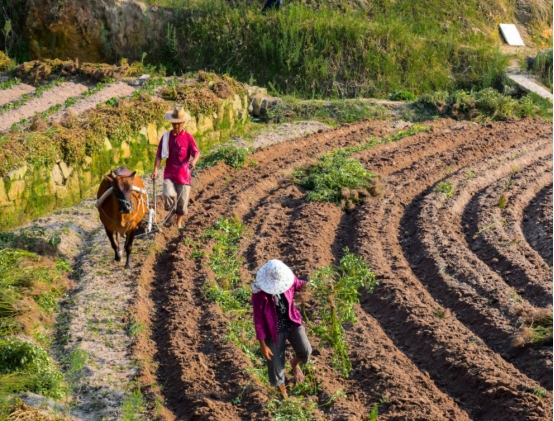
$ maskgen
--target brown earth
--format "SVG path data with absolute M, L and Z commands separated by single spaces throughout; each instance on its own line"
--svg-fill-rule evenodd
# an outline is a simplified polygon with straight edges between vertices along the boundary
M 241 270 L 242 282 L 250 283 L 258 267 L 271 257 L 285 261 L 300 278 L 307 279 L 315 268 L 338 262 L 346 246 L 365 259 L 378 276 L 379 284 L 372 295 L 364 292 L 356 309 L 357 323 L 346 327 L 353 370 L 347 379 L 331 367 L 331 349 L 320 345 L 308 329 L 314 351 L 316 378 L 322 384 L 315 419 L 365 420 L 373 405 L 386 398 L 379 408 L 380 420 L 552 420 L 552 347 L 512 348 L 509 341 L 516 332 L 517 311 L 547 304 L 536 294 L 551 293 L 542 270 L 529 270 L 530 264 L 520 265 L 530 282 L 516 287 L 525 290 L 518 303 L 509 300 L 515 281 L 506 270 L 496 270 L 491 260 L 474 251 L 471 232 L 495 210 L 473 199 L 509 175 L 514 162 L 530 177 L 529 192 L 524 181 L 517 187 L 526 198 L 502 211 L 514 209 L 512 226 L 525 215 L 525 204 L 540 191 L 542 182 L 534 182 L 533 167 L 543 165 L 550 157 L 547 146 L 552 136 L 551 124 L 528 120 L 482 126 L 443 120 L 432 124 L 432 130 L 393 143 L 383 144 L 354 156 L 380 176 L 384 186 L 384 199 L 372 198 L 346 214 L 333 204 L 305 202 L 305 192 L 293 184 L 291 174 L 299 166 L 311 163 L 325 152 L 366 141 L 372 136 L 383 138 L 391 131 L 386 122 L 364 122 L 262 148 L 250 156 L 259 165 L 236 171 L 222 163 L 202 172 L 202 185 L 194 190 L 190 213 L 183 234 L 168 229 L 156 239 L 160 252 L 144 264 L 141 279 L 147 294 L 143 296 L 139 318 L 151 325 L 152 337 L 137 344 L 134 352 L 153 362 L 143 365 L 142 386 L 148 397 L 165 403 L 159 413 L 164 419 L 203 420 L 270 419 L 264 405 L 272 394 L 244 369 L 253 365 L 241 350 L 226 339 L 227 319 L 218 306 L 206 299 L 201 288 L 213 276 L 204 258 L 190 259 L 191 246 L 183 242 L 184 237 L 201 243 L 205 251 L 213 245 L 199 236 L 220 217 L 236 216 L 247 224 L 249 232 L 239 243 L 244 263 Z M 433 190 L 440 180 L 453 182 L 456 193 L 449 199 Z M 297 297 L 310 319 L 313 300 L 308 292 Z M 340 388 L 347 394 L 330 405 L 321 406 Z M 541 386 L 549 389 L 543 399 L 534 394 Z M 475 169 L 476 178 L 466 179 L 467 169 Z M 477 222 L 464 222 L 471 215 Z M 512 252 L 505 259 L 516 260 Z
M 553 191 L 552 184 L 543 188 L 524 210 L 524 214 L 522 224 L 522 229 L 526 239 L 529 243 L 542 257 L 546 261 L 548 265 L 552 267 L 553 261 L 552 245 L 553 235 Z

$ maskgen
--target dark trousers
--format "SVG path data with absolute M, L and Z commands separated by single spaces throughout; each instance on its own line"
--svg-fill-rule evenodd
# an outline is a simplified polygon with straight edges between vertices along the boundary
M 267 0 L 262 10 L 263 13 L 269 9 L 273 8 L 277 9 L 282 7 L 283 5 L 283 1 L 281 0 Z
M 272 352 L 273 356 L 270 361 L 266 361 L 268 369 L 268 375 L 271 386 L 278 386 L 284 384 L 285 380 L 285 357 L 286 341 L 288 340 L 295 352 L 296 357 L 300 358 L 302 363 L 306 364 L 312 351 L 311 346 L 306 334 L 304 326 L 302 325 L 296 328 L 283 333 L 279 333 L 277 339 L 280 345 L 276 346 L 271 338 L 266 338 L 265 342 Z

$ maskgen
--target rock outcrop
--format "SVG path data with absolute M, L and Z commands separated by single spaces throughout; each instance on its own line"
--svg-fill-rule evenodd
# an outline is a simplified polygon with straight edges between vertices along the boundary
M 25 30 L 29 39 L 31 54 L 34 58 L 52 58 L 75 59 L 91 62 L 112 62 L 120 58 L 140 59 L 143 52 L 151 53 L 162 50 L 165 45 L 167 25 L 173 15 L 169 9 L 153 6 L 134 0 L 30 0 L 28 17 Z

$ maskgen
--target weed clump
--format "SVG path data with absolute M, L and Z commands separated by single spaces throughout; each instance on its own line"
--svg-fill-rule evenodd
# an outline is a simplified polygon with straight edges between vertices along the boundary
M 453 196 L 455 192 L 455 187 L 452 182 L 444 181 L 440 181 L 437 185 L 434 190 L 435 192 L 443 194 L 447 198 L 449 198 Z
M 345 248 L 343 257 L 338 267 L 328 266 L 322 267 L 313 274 L 310 281 L 318 305 L 315 316 L 320 322 L 311 326 L 316 334 L 320 337 L 322 343 L 326 343 L 333 348 L 332 361 L 333 366 L 340 371 L 344 377 L 348 377 L 352 367 L 348 354 L 348 345 L 344 337 L 345 333 L 344 326 L 345 322 L 356 323 L 354 304 L 359 303 L 360 287 L 371 293 L 377 284 L 375 275 L 362 259 L 355 255 Z
M 300 171 L 295 172 L 294 176 L 297 184 L 301 185 L 309 190 L 308 194 L 306 198 L 308 201 L 327 202 L 332 202 L 344 208 L 351 204 L 358 204 L 366 197 L 370 195 L 369 191 L 373 185 L 372 181 L 376 176 L 364 168 L 359 161 L 347 157 L 339 153 L 335 154 L 327 154 L 319 159 L 317 164 Z
M 520 347 L 528 345 L 536 346 L 540 346 L 552 344 L 553 338 L 553 328 L 552 307 L 544 309 L 534 309 L 521 315 L 521 326 L 519 331 L 515 336 L 512 344 L 515 347 Z
M 553 86 L 553 49 L 549 49 L 538 52 L 536 58 L 530 61 L 529 70 L 538 77 L 541 82 L 551 90 L 552 90 Z
M 501 209 L 505 209 L 507 205 L 508 201 L 506 195 L 503 193 L 500 197 L 498 203 L 498 207 Z

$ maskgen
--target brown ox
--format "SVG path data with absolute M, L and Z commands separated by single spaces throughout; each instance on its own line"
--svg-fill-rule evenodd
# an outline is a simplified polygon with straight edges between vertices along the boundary
M 100 215 L 100 219 L 104 226 L 112 247 L 115 252 L 115 261 L 121 261 L 122 253 L 119 248 L 119 236 L 122 235 L 126 236 L 125 246 L 126 256 L 126 260 L 125 269 L 130 269 L 130 257 L 132 249 L 132 244 L 137 231 L 138 225 L 148 210 L 147 197 L 145 193 L 143 181 L 136 174 L 125 167 L 121 167 L 105 176 L 100 185 L 97 195 L 98 200 L 112 187 L 112 190 L 100 205 L 97 200 L 97 205 Z M 142 192 L 136 190 L 142 188 Z

